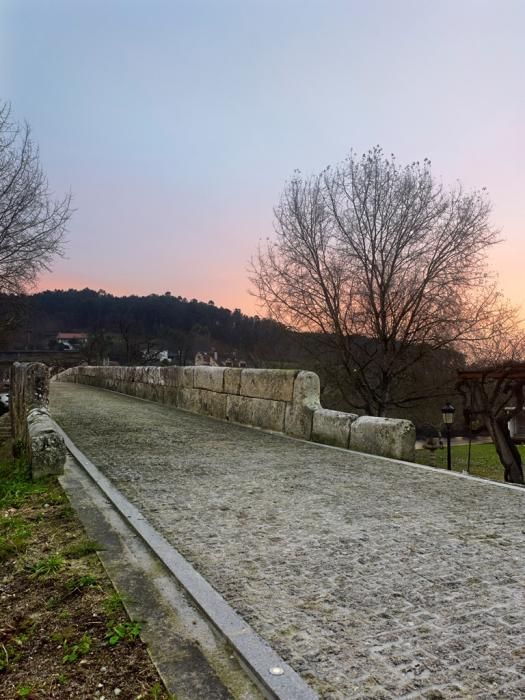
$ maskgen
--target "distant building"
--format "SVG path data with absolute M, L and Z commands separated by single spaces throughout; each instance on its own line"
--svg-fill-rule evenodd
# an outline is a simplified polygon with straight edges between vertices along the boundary
M 233 367 L 246 368 L 247 365 L 246 361 L 237 359 L 235 352 L 232 354 L 220 359 L 217 351 L 212 348 L 211 352 L 197 352 L 194 361 L 195 366 L 216 366 Z
M 222 364 L 227 367 L 233 367 L 246 368 L 247 364 L 245 360 L 239 360 L 234 356 L 232 357 L 227 357 Z
M 88 339 L 88 333 L 79 333 L 59 332 L 56 337 L 57 342 L 67 342 L 71 344 L 78 345 L 82 345 L 86 343 Z
M 63 349 L 70 350 L 78 350 L 87 343 L 88 339 L 88 333 L 66 332 L 59 332 L 56 337 L 56 342 L 60 344 Z
M 216 351 L 212 353 L 202 352 L 197 352 L 195 356 L 194 365 L 197 366 L 219 366 L 218 359 L 218 355 Z

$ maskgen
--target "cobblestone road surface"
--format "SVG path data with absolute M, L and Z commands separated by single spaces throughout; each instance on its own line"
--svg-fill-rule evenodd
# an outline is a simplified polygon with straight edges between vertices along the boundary
M 224 423 L 158 405 L 80 385 L 54 383 L 52 391 L 52 414 L 79 447 L 228 601 L 326 700 L 365 698 L 525 698 L 524 563 L 524 492 L 455 477 L 440 472 L 319 446 Z

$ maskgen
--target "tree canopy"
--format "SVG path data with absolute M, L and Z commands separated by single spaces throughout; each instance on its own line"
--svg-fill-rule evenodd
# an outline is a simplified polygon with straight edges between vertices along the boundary
M 306 178 L 298 171 L 286 185 L 275 211 L 275 238 L 259 251 L 252 263 L 252 283 L 264 309 L 289 328 L 320 333 L 336 360 L 331 369 L 350 405 L 371 414 L 384 415 L 390 408 L 406 406 L 433 393 L 443 395 L 431 372 L 419 373 L 415 370 L 437 350 L 448 349 L 458 351 L 452 358 L 495 331 L 495 317 L 502 321 L 507 313 L 486 265 L 486 251 L 498 241 L 498 234 L 490 222 L 491 204 L 485 190 L 466 191 L 459 183 L 448 189 L 432 175 L 429 160 L 403 166 L 376 147 L 359 158 L 353 153 L 340 165 Z
M 32 285 L 41 271 L 48 268 L 52 258 L 61 253 L 66 226 L 71 214 L 69 194 L 60 200 L 53 200 L 39 160 L 39 152 L 32 139 L 29 125 L 21 126 L 11 121 L 9 104 L 0 104 L 0 293 L 6 295 L 18 295 Z

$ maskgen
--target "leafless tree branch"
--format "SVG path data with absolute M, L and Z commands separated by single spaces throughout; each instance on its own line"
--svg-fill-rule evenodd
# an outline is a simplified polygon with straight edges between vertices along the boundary
M 63 254 L 64 233 L 71 214 L 71 196 L 67 195 L 61 200 L 53 200 L 39 161 L 39 151 L 32 140 L 29 125 L 22 126 L 11 122 L 9 104 L 2 104 L 0 108 L 0 295 L 18 295 L 33 286 L 39 273 L 48 269 L 54 256 Z
M 252 262 L 252 280 L 255 294 L 270 315 L 292 329 L 328 336 L 337 355 L 337 373 L 343 372 L 354 391 L 353 405 L 381 416 L 392 407 L 406 405 L 423 395 L 422 388 L 411 386 L 405 380 L 408 371 L 440 349 L 473 355 L 515 320 L 515 311 L 504 305 L 486 265 L 487 250 L 498 242 L 498 233 L 489 222 L 491 206 L 485 191 L 466 192 L 459 184 L 448 190 L 433 178 L 429 160 L 403 167 L 377 147 L 360 157 L 352 154 L 340 165 L 308 178 L 297 172 L 286 185 L 275 213 L 275 239 L 259 250 Z

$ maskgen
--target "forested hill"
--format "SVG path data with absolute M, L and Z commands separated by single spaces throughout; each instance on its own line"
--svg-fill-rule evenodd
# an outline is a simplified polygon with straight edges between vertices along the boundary
M 354 382 L 359 381 L 359 375 L 353 372 L 347 377 L 336 357 L 332 336 L 290 332 L 274 321 L 244 314 L 238 309 L 233 310 L 216 306 L 212 301 L 206 303 L 169 294 L 118 297 L 101 290 L 46 291 L 25 297 L 22 311 L 18 306 L 20 298 L 0 297 L 0 343 L 0 350 L 63 350 L 57 341 L 58 333 L 86 333 L 89 337 L 87 343 L 81 346 L 81 359 L 96 365 L 106 358 L 124 364 L 143 364 L 158 361 L 158 352 L 167 350 L 171 361 L 180 364 L 193 364 L 197 352 L 217 352 L 221 363 L 228 359 L 246 361 L 250 367 L 299 367 L 317 372 L 321 379 L 323 406 L 336 409 L 355 409 L 352 398 L 355 394 Z M 421 396 L 431 395 L 426 387 L 438 382 L 441 392 L 448 390 L 447 396 L 452 396 L 457 367 L 463 364 L 463 357 L 451 350 L 435 351 L 430 358 L 415 364 L 404 376 L 401 389 L 412 388 Z M 431 403 L 428 413 L 420 401 L 411 412 L 396 412 L 397 417 L 408 417 L 418 423 L 431 422 L 435 405 Z M 374 340 L 354 336 L 352 342 L 371 353 L 380 351 Z M 18 318 L 14 332 L 6 332 L 8 316 Z
M 90 289 L 76 290 L 71 289 L 40 292 L 28 297 L 25 319 L 22 325 L 26 334 L 30 329 L 32 345 L 43 347 L 57 332 L 86 332 L 90 334 L 105 333 L 111 336 L 114 346 L 118 346 L 119 342 L 136 347 L 153 343 L 170 350 L 179 350 L 183 347 L 188 355 L 198 350 L 209 351 L 213 346 L 224 352 L 235 350 L 240 354 L 274 356 L 280 359 L 287 354 L 290 337 L 283 327 L 273 321 L 243 314 L 239 309 L 232 310 L 214 305 L 213 300 L 206 303 L 169 294 L 141 296 L 115 296 L 102 290 L 96 291 Z

